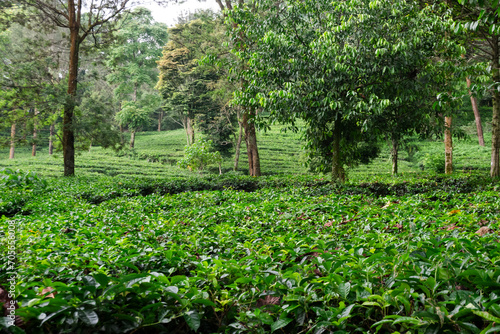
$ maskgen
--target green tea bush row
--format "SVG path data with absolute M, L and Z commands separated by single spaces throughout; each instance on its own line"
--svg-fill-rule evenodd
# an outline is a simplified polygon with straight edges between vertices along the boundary
M 301 180 L 302 186 L 292 184 L 300 180 L 286 179 L 267 180 L 269 186 L 252 191 L 220 190 L 186 191 L 175 194 L 154 193 L 144 196 L 131 188 L 144 183 L 119 184 L 113 177 L 93 181 L 76 179 L 51 183 L 52 191 L 29 203 L 30 215 L 13 217 L 18 230 L 18 281 L 16 299 L 20 306 L 17 312 L 25 321 L 24 331 L 28 333 L 68 332 L 143 333 L 195 332 L 204 333 L 314 333 L 319 332 L 492 333 L 498 330 L 500 291 L 499 196 L 494 183 L 470 180 L 479 187 L 463 192 L 467 180 L 438 179 L 426 180 L 428 193 L 382 195 L 355 185 L 334 186 L 313 180 Z M 110 198 L 96 205 L 76 196 L 84 191 L 103 195 L 128 189 L 129 195 Z M 449 193 L 439 189 L 440 184 L 455 190 Z M 0 272 L 0 282 L 4 282 L 5 273 Z M 357 189 L 357 194 L 344 190 Z

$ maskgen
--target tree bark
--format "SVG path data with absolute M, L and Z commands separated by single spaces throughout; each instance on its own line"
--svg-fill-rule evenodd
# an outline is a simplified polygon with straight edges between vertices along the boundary
M 135 142 L 135 130 L 131 130 L 130 144 L 130 148 L 134 148 Z
M 452 117 L 446 116 L 445 119 L 445 131 L 444 135 L 445 153 L 445 174 L 452 174 L 453 170 L 453 160 L 452 158 L 453 148 L 451 131 L 452 121 Z
M 237 116 L 239 126 L 239 130 L 238 137 L 235 149 L 234 172 L 235 171 L 237 171 L 239 162 L 240 152 L 241 144 L 243 136 L 243 127 L 242 122 L 240 118 L 241 116 L 238 107 Z
M 14 122 L 11 126 L 11 139 L 10 148 L 9 159 L 14 159 L 15 153 L 15 139 L 16 129 L 16 125 Z
M 392 148 L 391 152 L 392 162 L 392 175 L 394 175 L 394 176 L 398 174 L 398 157 L 399 141 L 396 135 L 393 135 L 392 138 Z
M 490 173 L 491 177 L 498 177 L 500 172 L 499 165 L 500 136 L 500 93 L 495 86 L 492 90 L 493 103 L 492 122 L 492 141 L 491 162 L 491 166 Z M 492 78 L 494 83 L 500 82 L 499 62 L 500 54 L 499 46 L 498 44 L 499 40 L 498 36 L 492 36 L 492 49 L 493 53 L 492 62 Z
M 53 153 L 53 144 L 54 128 L 55 128 L 54 124 L 52 124 L 50 125 L 49 144 L 49 155 L 52 155 Z
M 337 114 L 337 119 L 335 120 L 333 137 L 332 162 L 332 182 L 345 182 L 345 173 L 342 162 L 340 149 L 341 133 L 341 116 Z
M 37 143 L 36 145 L 37 136 L 37 132 L 36 125 L 34 126 L 33 139 L 32 152 L 32 156 L 36 156 L 36 151 Z
M 158 132 L 161 132 L 161 127 L 163 116 L 163 111 L 161 111 L 159 112 L 158 125 Z
M 245 132 L 245 140 L 247 148 L 248 159 L 249 167 L 249 176 L 261 176 L 260 161 L 257 144 L 257 140 L 255 127 L 254 123 L 250 121 L 250 117 L 254 115 L 249 112 L 244 110 L 242 121 Z
M 470 92 L 471 81 L 468 77 L 466 78 L 468 90 L 470 96 L 472 108 L 474 113 L 476 126 L 477 130 L 479 145 L 481 146 L 485 146 L 483 131 L 482 127 L 481 118 L 478 106 L 477 99 L 473 96 L 471 90 Z
M 249 119 L 255 116 L 255 111 L 245 110 L 243 112 L 242 125 L 244 130 L 245 140 L 247 148 L 249 169 L 249 175 L 254 176 L 261 176 L 260 160 L 258 152 L 256 133 L 254 124 L 249 122 Z M 225 9 L 229 10 L 233 10 L 232 2 L 231 0 L 225 0 L 224 3 L 220 0 L 215 0 L 223 13 Z M 241 31 L 239 40 L 242 42 L 245 40 L 245 35 Z M 239 157 L 239 153 L 235 157 L 235 171 L 238 164 Z M 243 0 L 232 1 L 237 3 L 241 6 L 243 6 L 244 2 Z M 238 28 L 238 24 L 234 23 L 232 25 L 234 29 Z M 241 89 L 243 89 L 246 83 L 241 82 Z M 240 44 L 244 46 L 244 43 Z M 240 64 L 243 66 L 245 64 Z M 253 8 L 255 9 L 255 5 Z
M 75 172 L 75 141 L 73 125 L 74 121 L 74 114 L 75 100 L 77 89 L 77 81 L 79 57 L 79 53 L 80 39 L 79 34 L 80 24 L 80 8 L 75 8 L 75 4 L 74 0 L 68 0 L 68 6 L 70 37 L 69 75 L 68 78 L 68 93 L 69 97 L 64 106 L 63 125 L 63 137 L 62 142 L 63 146 L 64 176 L 74 176 Z
M 192 145 L 195 141 L 195 135 L 193 126 L 193 122 L 192 118 L 188 117 L 187 116 L 186 126 L 186 130 L 188 138 L 188 145 Z

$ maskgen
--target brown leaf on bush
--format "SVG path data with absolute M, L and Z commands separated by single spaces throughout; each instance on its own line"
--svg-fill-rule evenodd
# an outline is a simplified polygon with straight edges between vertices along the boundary
M 47 287 L 43 289 L 41 293 L 38 294 L 42 296 L 46 294 L 46 293 L 50 293 L 44 297 L 47 298 L 55 298 L 55 296 L 56 292 L 52 292 L 54 291 L 54 288 L 51 287 Z
M 325 226 L 323 227 L 331 227 L 333 225 L 333 221 L 329 221 L 323 225 Z
M 266 295 L 264 299 L 261 298 L 257 300 L 256 306 L 259 307 L 265 306 L 268 305 L 279 305 L 280 303 L 280 297 L 273 296 L 269 295 Z
M 490 233 L 490 229 L 488 227 L 484 226 L 480 228 L 476 233 L 477 234 L 480 236 L 484 236 L 485 234 Z
M 484 226 L 488 224 L 489 222 L 485 220 L 480 220 L 479 222 L 479 226 Z
M 449 231 L 459 228 L 454 224 L 452 224 L 447 227 L 446 228 L 447 231 Z

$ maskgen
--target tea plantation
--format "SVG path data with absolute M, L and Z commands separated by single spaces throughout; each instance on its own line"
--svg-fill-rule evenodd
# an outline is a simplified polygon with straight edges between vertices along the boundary
M 222 176 L 206 173 L 201 176 L 179 170 L 171 164 L 141 160 L 139 136 L 137 154 L 119 157 L 98 148 L 77 158 L 82 177 L 50 178 L 60 173 L 62 159 L 21 157 L 15 161 L 1 160 L 0 165 L 14 167 L 0 174 L 1 257 L 0 300 L 8 316 L 7 307 L 15 301 L 15 326 L 9 317 L 0 318 L 0 332 L 6 333 L 376 333 L 500 333 L 500 184 L 487 178 L 482 160 L 487 152 L 468 155 L 454 176 L 416 173 L 420 167 L 408 163 L 406 175 L 394 179 L 380 174 L 383 158 L 370 167 L 361 167 L 350 174 L 351 181 L 342 185 L 333 185 L 321 176 L 307 175 L 299 163 L 300 148 L 299 144 L 280 155 L 269 146 L 269 155 L 284 162 L 272 174 L 257 179 L 229 172 L 230 160 Z M 15 249 L 8 243 L 15 230 Z M 19 167 L 39 173 L 14 172 Z M 12 285 L 14 289 L 13 299 L 7 296 Z M 470 168 L 469 161 L 483 166 Z

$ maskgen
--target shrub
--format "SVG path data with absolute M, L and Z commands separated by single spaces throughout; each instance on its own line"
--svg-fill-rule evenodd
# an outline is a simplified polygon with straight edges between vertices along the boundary
M 222 161 L 222 158 L 219 152 L 213 150 L 212 145 L 212 141 L 204 138 L 200 137 L 196 142 L 191 145 L 186 145 L 184 151 L 185 157 L 179 161 L 178 161 L 177 165 L 181 168 L 186 168 L 190 170 L 197 170 L 201 173 L 206 166 L 217 163 L 220 165 Z
M 421 162 L 421 166 L 426 169 L 437 173 L 444 173 L 445 171 L 445 163 L 444 154 L 426 154 Z
M 0 170 L 0 188 L 6 187 L 7 188 L 38 188 L 36 187 L 44 188 L 47 186 L 47 182 L 39 177 L 37 174 L 31 171 L 25 172 L 18 170 L 15 171 L 9 168 L 4 168 Z

